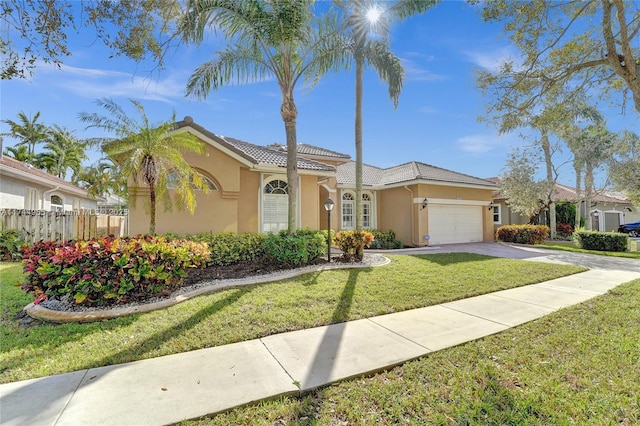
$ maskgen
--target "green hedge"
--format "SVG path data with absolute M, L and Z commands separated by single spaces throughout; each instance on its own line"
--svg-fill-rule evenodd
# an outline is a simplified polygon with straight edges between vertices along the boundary
M 541 244 L 549 237 L 550 231 L 549 227 L 542 225 L 506 225 L 498 228 L 496 232 L 496 239 L 500 241 L 524 244 Z
M 76 304 L 96 306 L 144 300 L 150 297 L 169 294 L 180 286 L 189 268 L 202 266 L 208 261 L 209 251 L 206 244 L 184 240 L 166 240 L 162 237 L 147 236 L 132 238 L 115 238 L 107 237 L 85 241 L 55 242 L 39 242 L 30 247 L 23 247 L 23 270 L 26 276 L 27 282 L 23 287 L 25 291 L 34 293 L 36 303 L 44 299 L 51 298 L 61 299 L 67 297 L 73 298 Z
M 609 232 L 585 231 L 579 231 L 574 233 L 574 240 L 578 247 L 588 250 L 623 252 L 627 250 L 629 239 L 628 235 L 623 233 Z
M 396 233 L 392 230 L 382 231 L 375 229 L 366 229 L 363 231 L 369 232 L 374 235 L 374 239 L 368 248 L 375 249 L 399 249 L 403 248 L 403 244 L 400 240 L 396 239 Z
M 264 242 L 264 250 L 265 254 L 270 261 L 286 267 L 294 267 L 303 266 L 314 261 L 327 252 L 327 235 L 326 231 L 299 230 L 292 233 L 286 231 L 282 231 L 277 234 L 268 234 Z
M 184 239 L 207 243 L 211 254 L 208 264 L 219 266 L 224 266 L 240 262 L 251 261 L 261 258 L 265 255 L 265 250 L 264 245 L 267 238 L 267 234 L 251 233 L 242 233 L 238 234 L 223 232 L 218 234 L 210 233 L 189 234 L 181 236 L 171 235 L 172 238 Z
M 26 244 L 24 240 L 20 236 L 19 232 L 16 230 L 2 230 L 0 233 L 0 260 L 5 261 L 12 261 L 19 260 L 21 257 L 20 247 Z

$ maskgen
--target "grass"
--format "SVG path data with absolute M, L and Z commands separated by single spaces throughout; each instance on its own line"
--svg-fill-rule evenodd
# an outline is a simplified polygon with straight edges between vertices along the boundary
M 536 248 L 542 248 L 566 251 L 599 255 L 625 258 L 640 259 L 640 251 L 626 252 L 599 251 L 595 250 L 588 250 L 576 247 L 573 241 L 547 241 L 544 243 L 535 245 Z
M 182 422 L 183 426 L 244 425 L 359 425 L 382 424 L 459 425 L 640 425 L 640 279 L 620 286 L 604 295 L 575 306 L 558 311 L 533 322 L 478 340 L 430 354 L 422 358 L 368 378 L 355 379 L 321 389 L 300 398 L 289 397 L 240 408 L 206 419 Z
M 452 253 L 417 256 L 390 256 L 392 263 L 383 267 L 363 269 L 339 270 L 312 273 L 284 281 L 225 290 L 193 299 L 167 309 L 96 323 L 55 325 L 46 323 L 28 328 L 22 327 L 14 317 L 32 299 L 14 284 L 22 278 L 19 264 L 0 264 L 0 383 L 20 380 L 177 353 L 257 338 L 276 333 L 346 321 L 436 304 L 508 288 L 544 281 L 584 270 L 580 267 L 497 258 L 474 254 Z

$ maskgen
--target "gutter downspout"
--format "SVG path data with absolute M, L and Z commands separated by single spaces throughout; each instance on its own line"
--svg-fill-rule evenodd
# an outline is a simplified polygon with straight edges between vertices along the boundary
M 405 185 L 404 188 L 405 189 L 410 192 L 411 196 L 411 205 L 410 203 L 411 209 L 411 244 L 417 247 L 418 245 L 415 240 L 415 219 L 414 221 L 415 216 L 413 206 L 414 193 L 409 187 Z

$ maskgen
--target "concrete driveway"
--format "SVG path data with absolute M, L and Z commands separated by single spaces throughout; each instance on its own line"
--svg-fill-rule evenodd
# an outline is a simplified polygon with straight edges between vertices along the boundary
M 530 246 L 517 245 L 495 242 L 489 243 L 473 243 L 451 244 L 411 249 L 384 251 L 389 254 L 426 254 L 460 252 L 475 253 L 498 257 L 577 265 L 592 269 L 615 270 L 640 272 L 640 260 L 635 259 L 614 257 L 537 248 Z

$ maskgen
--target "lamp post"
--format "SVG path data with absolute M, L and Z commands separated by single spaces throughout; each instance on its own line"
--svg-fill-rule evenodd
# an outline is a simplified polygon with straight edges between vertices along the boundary
M 327 258 L 329 264 L 331 260 L 330 252 L 331 248 L 331 222 L 330 218 L 331 212 L 334 206 L 334 202 L 331 198 L 327 198 L 327 199 L 324 203 L 324 207 L 327 212 L 327 224 L 328 222 L 327 231 L 327 245 L 328 253 Z

